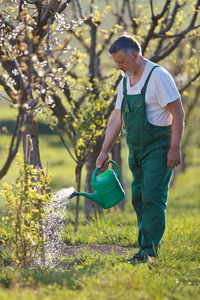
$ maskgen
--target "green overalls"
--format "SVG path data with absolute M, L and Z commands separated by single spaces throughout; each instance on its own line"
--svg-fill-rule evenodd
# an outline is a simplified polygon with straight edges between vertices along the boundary
M 157 251 L 160 246 L 160 242 L 165 229 L 166 209 L 169 184 L 172 171 L 172 169 L 167 167 L 167 154 L 170 146 L 171 134 L 171 126 L 161 127 L 150 124 L 147 119 L 145 96 L 146 88 L 152 72 L 156 65 L 150 72 L 142 89 L 140 94 L 134 95 L 127 95 L 127 81 L 125 76 L 123 80 L 123 100 L 121 109 L 123 114 L 125 126 L 127 133 L 126 140 L 129 150 L 129 166 L 133 176 L 132 187 L 132 203 L 137 215 L 139 235 L 138 236 L 139 252 L 141 255 L 148 254 L 152 254 L 157 255 Z

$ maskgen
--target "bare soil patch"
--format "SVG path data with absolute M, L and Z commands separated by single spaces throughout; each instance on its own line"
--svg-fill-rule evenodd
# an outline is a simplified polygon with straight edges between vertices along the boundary
M 124 247 L 109 245 L 102 245 L 94 244 L 92 245 L 86 245 L 74 246 L 68 245 L 70 246 L 65 245 L 62 252 L 63 256 L 75 257 L 76 255 L 81 254 L 89 250 L 90 250 L 91 255 L 92 254 L 96 252 L 101 254 L 105 254 L 109 255 L 110 253 L 114 251 L 115 255 L 126 255 L 134 249 L 131 247 Z

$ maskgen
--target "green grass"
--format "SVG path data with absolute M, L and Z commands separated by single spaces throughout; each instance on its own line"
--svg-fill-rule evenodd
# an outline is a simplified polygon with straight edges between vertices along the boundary
M 97 297 L 100 299 L 181 299 L 200 299 L 199 288 L 199 247 L 194 254 L 192 250 L 198 243 L 198 237 L 186 235 L 184 239 L 178 238 L 179 231 L 173 235 L 173 240 L 165 240 L 162 256 L 157 261 L 146 264 L 133 265 L 125 263 L 124 257 L 117 256 L 114 252 L 109 255 L 101 255 L 97 253 L 91 254 L 87 250 L 85 253 L 74 258 L 65 258 L 62 263 L 62 269 L 43 269 L 24 271 L 19 272 L 8 268 L 3 272 L 3 279 L 0 281 L 8 285 L 9 289 L 2 288 L 0 292 L 1 299 L 7 299 L 8 295 L 11 299 L 40 299 L 76 299 L 94 299 Z M 192 220 L 191 226 L 200 226 L 198 222 Z
M 187 168 L 185 173 L 179 174 L 174 185 L 170 190 L 167 211 L 167 224 L 161 247 L 161 254 L 157 260 L 146 264 L 138 264 L 134 265 L 126 263 L 126 258 L 134 254 L 137 250 L 137 226 L 136 217 L 129 199 L 124 212 L 113 208 L 104 212 L 104 216 L 87 225 L 84 223 L 83 198 L 81 199 L 80 216 L 77 234 L 74 233 L 75 199 L 71 199 L 66 216 L 66 226 L 63 236 L 63 241 L 68 245 L 108 244 L 118 246 L 131 247 L 132 250 L 123 255 L 119 255 L 113 250 L 110 255 L 95 253 L 90 253 L 88 249 L 84 253 L 71 257 L 67 256 L 60 258 L 56 267 L 41 268 L 28 270 L 16 270 L 7 261 L 7 267 L 0 256 L 0 299 L 25 300 L 77 299 L 126 300 L 134 299 L 139 300 L 176 300 L 189 299 L 196 300 L 200 299 L 200 187 L 199 183 L 200 171 L 199 149 L 194 149 L 193 154 L 193 163 Z M 45 165 L 48 159 L 49 172 L 53 173 L 52 184 L 53 191 L 66 187 L 75 186 L 75 171 L 73 162 L 54 134 L 41 134 L 40 144 L 42 161 L 45 170 Z M 14 163 L 2 182 L 14 182 L 17 175 L 17 171 Z M 1 135 L 5 137 L 0 139 L 1 163 L 6 154 L 6 147 L 10 137 Z M 6 208 L 4 200 L 0 198 L 0 215 L 6 215 Z
M 0 279 L 1 286 L 0 299 L 44 299 L 81 299 L 126 299 L 150 299 L 178 299 L 200 299 L 200 199 L 199 195 L 200 189 L 199 183 L 200 169 L 199 165 L 189 167 L 185 173 L 179 175 L 175 185 L 170 191 L 168 207 L 166 232 L 163 238 L 160 257 L 155 261 L 145 264 L 138 264 L 134 265 L 126 263 L 125 257 L 132 255 L 136 251 L 137 233 L 136 217 L 129 202 L 124 213 L 115 210 L 105 211 L 104 217 L 86 226 L 84 222 L 80 222 L 78 232 L 74 235 L 72 220 L 68 212 L 66 230 L 63 237 L 66 243 L 75 245 L 90 244 L 104 244 L 133 247 L 131 251 L 124 256 L 115 254 L 114 249 L 110 255 L 89 252 L 89 250 L 72 258 L 67 256 L 61 259 L 58 266 L 54 268 L 43 268 L 32 270 L 15 270 L 10 267 L 1 268 Z
M 70 201 L 66 218 L 66 228 L 63 234 L 63 241 L 69 245 L 106 244 L 118 246 L 131 247 L 132 250 L 123 256 L 117 254 L 113 251 L 110 255 L 89 252 L 89 250 L 72 258 L 67 256 L 59 260 L 59 265 L 53 268 L 43 268 L 32 270 L 17 270 L 9 266 L 4 266 L 1 261 L 0 282 L 0 299 L 19 299 L 23 300 L 30 299 L 80 299 L 128 299 L 162 299 L 200 299 L 200 216 L 200 188 L 199 184 L 200 172 L 199 149 L 193 151 L 193 160 L 194 164 L 187 168 L 186 172 L 179 175 L 174 186 L 170 189 L 167 213 L 167 225 L 165 234 L 163 238 L 160 257 L 153 263 L 133 265 L 126 263 L 125 257 L 133 255 L 137 250 L 137 227 L 136 216 L 130 202 L 127 203 L 123 213 L 113 208 L 105 211 L 104 217 L 88 225 L 84 223 L 83 199 L 81 199 L 80 215 L 78 228 L 78 232 L 74 234 L 75 200 Z M 48 134 L 42 123 L 40 141 L 41 157 L 44 168 L 48 161 L 49 173 L 53 173 L 51 187 L 53 191 L 66 187 L 75 186 L 75 165 L 67 152 L 61 144 L 55 134 Z M 2 134 L 0 141 L 1 163 L 6 155 L 10 136 Z M 18 176 L 14 161 L 11 168 L 1 182 L 14 182 L 17 175 Z M 4 200 L 0 198 L 0 205 L 1 215 L 6 215 L 6 208 Z M 10 120 L 6 111 L 1 122 Z

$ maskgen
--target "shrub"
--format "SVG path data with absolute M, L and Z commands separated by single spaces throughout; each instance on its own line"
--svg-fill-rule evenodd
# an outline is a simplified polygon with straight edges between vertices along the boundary
M 47 215 L 49 212 L 49 203 L 51 199 L 51 195 L 49 189 L 50 177 L 44 174 L 43 170 L 37 170 L 30 165 L 24 164 L 21 156 L 18 156 L 17 166 L 19 169 L 19 175 L 14 186 L 5 183 L 4 188 L 1 192 L 5 198 L 7 202 L 9 214 L 5 217 L 2 217 L 2 226 L 0 229 L 0 242 L 4 245 L 2 253 L 3 259 L 7 261 L 11 260 L 16 267 L 21 267 L 25 268 L 33 266 L 34 262 L 40 257 L 44 262 L 45 258 L 45 254 L 44 250 L 47 240 L 43 231 Z

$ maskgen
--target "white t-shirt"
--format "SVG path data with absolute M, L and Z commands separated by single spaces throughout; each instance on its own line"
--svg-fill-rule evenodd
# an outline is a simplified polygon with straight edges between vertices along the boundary
M 147 112 L 147 116 L 148 122 L 154 125 L 159 126 L 166 126 L 171 125 L 172 121 L 172 116 L 167 108 L 167 104 L 172 102 L 180 98 L 180 95 L 177 88 L 171 75 L 167 70 L 162 67 L 158 67 L 153 70 L 147 86 L 145 97 L 146 108 Z M 139 94 L 151 70 L 156 64 L 148 60 L 147 61 L 144 70 L 139 82 L 135 85 L 131 87 L 129 77 L 127 77 L 127 94 L 132 95 Z M 122 102 L 123 98 L 123 77 L 118 88 L 118 92 L 116 104 L 115 109 L 121 109 Z

